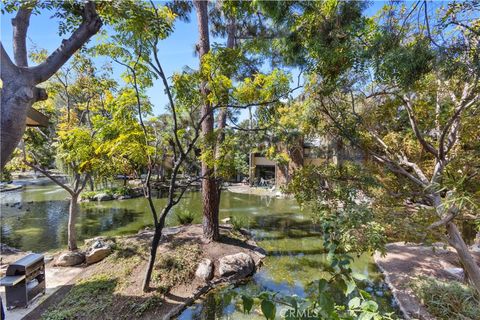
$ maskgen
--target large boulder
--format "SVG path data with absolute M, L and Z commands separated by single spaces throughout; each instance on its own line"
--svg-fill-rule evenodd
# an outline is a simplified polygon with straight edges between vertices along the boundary
M 68 267 L 77 265 L 82 264 L 85 260 L 85 254 L 79 251 L 74 251 L 70 252 L 66 252 L 61 254 L 57 259 L 55 263 L 56 266 Z
M 92 264 L 100 261 L 107 257 L 111 252 L 111 246 L 107 243 L 104 241 L 100 239 L 98 239 L 90 245 L 90 246 L 86 251 L 86 263 L 88 264 Z
M 213 269 L 213 262 L 209 259 L 203 259 L 199 264 L 195 273 L 195 276 L 200 279 L 204 281 L 208 281 L 212 279 L 214 274 Z
M 106 193 L 98 193 L 100 194 L 96 194 L 93 198 L 94 200 L 101 201 L 106 201 L 113 200 L 113 196 Z
M 236 253 L 238 254 L 228 255 L 223 257 L 219 259 L 219 276 L 224 277 L 233 276 L 241 278 L 251 275 L 255 270 L 255 265 L 254 261 L 251 256 L 245 253 Z
M 89 264 L 97 263 L 105 258 L 111 253 L 111 249 L 107 246 L 108 247 L 104 247 L 93 249 L 91 250 L 86 253 L 86 263 Z
M 454 278 L 459 281 L 464 281 L 465 277 L 464 270 L 461 268 L 451 267 L 453 268 L 446 268 L 444 269 L 448 274 Z

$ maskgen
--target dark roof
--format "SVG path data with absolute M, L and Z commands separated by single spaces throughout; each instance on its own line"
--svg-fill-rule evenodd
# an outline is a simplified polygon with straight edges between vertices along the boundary
M 27 116 L 26 125 L 30 127 L 46 127 L 48 126 L 49 118 L 42 113 L 31 107 L 30 107 L 27 112 Z

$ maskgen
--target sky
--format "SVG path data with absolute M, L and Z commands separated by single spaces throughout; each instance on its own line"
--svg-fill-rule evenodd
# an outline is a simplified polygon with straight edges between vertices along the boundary
M 194 54 L 194 48 L 197 41 L 197 26 L 195 17 L 192 16 L 191 22 L 187 23 L 180 21 L 176 22 L 174 34 L 161 42 L 159 46 L 159 57 L 166 75 L 170 76 L 175 72 L 181 71 L 183 67 L 187 65 L 194 68 L 198 68 L 198 59 Z M 27 45 L 29 49 L 36 47 L 39 49 L 45 49 L 49 52 L 53 52 L 59 45 L 62 39 L 70 35 L 59 36 L 58 29 L 59 20 L 52 17 L 52 12 L 44 12 L 38 15 L 32 16 L 28 32 Z M 14 16 L 14 14 L 1 15 L 0 22 L 1 31 L 0 38 L 6 50 L 13 61 L 12 36 L 12 31 L 11 20 Z M 156 85 L 148 90 L 148 94 L 154 106 L 154 111 L 157 115 L 165 111 L 164 107 L 168 101 L 161 85 Z M 123 69 L 112 64 L 114 68 L 114 73 L 113 77 L 118 80 Z M 101 65 L 109 60 L 106 58 L 95 61 Z M 29 66 L 33 65 L 30 61 Z
M 165 73 L 168 77 L 172 76 L 174 72 L 179 72 L 186 66 L 196 69 L 199 63 L 198 59 L 194 54 L 194 47 L 198 40 L 197 24 L 195 15 L 192 13 L 191 18 L 189 23 L 177 21 L 172 35 L 160 43 L 159 57 Z M 41 14 L 32 16 L 28 32 L 27 47 L 32 48 L 45 49 L 49 52 L 53 52 L 59 45 L 62 39 L 58 33 L 58 19 L 52 17 L 52 12 L 42 11 Z M 0 16 L 0 28 L 1 26 L 0 38 L 7 52 L 13 58 L 12 41 L 12 31 L 11 20 L 15 14 L 7 14 Z M 164 112 L 168 101 L 163 89 L 163 85 L 155 84 L 153 88 L 149 89 L 147 92 L 154 107 L 154 113 L 158 115 Z M 372 3 L 367 12 L 368 16 L 374 13 L 383 6 L 384 2 L 378 1 Z M 114 68 L 113 73 L 113 77 L 118 80 L 123 69 L 112 64 Z M 106 57 L 103 61 L 97 58 L 96 62 L 101 64 L 107 61 Z M 295 73 L 292 79 L 296 79 Z M 67 34 L 62 37 L 68 37 Z

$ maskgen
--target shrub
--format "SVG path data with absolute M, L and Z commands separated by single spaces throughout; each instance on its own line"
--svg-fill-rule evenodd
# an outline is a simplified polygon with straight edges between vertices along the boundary
M 80 196 L 81 200 L 93 200 L 94 196 L 99 192 L 93 191 L 83 191 Z
M 119 188 L 114 188 L 112 189 L 113 193 L 114 194 L 122 196 L 125 196 L 132 195 L 133 191 L 131 188 L 127 187 L 121 187 Z
M 440 319 L 469 319 L 480 320 L 480 302 L 475 296 L 474 289 L 457 281 L 441 281 L 431 278 L 423 277 L 411 285 L 413 290 L 430 313 Z
M 103 193 L 113 197 L 114 195 L 123 196 L 131 195 L 133 194 L 133 190 L 131 188 L 127 187 L 122 187 L 118 188 L 114 187 L 116 188 L 108 188 L 100 190 L 94 191 L 86 191 L 82 192 L 81 196 L 81 200 L 94 200 L 94 198 L 97 194 L 101 194 Z
M 233 230 L 238 231 L 243 228 L 247 228 L 249 225 L 250 224 L 248 218 L 243 216 L 239 217 L 238 217 L 235 216 L 231 217 L 230 221 Z
M 178 223 L 182 225 L 186 225 L 190 224 L 194 221 L 195 217 L 195 215 L 192 211 L 188 210 L 185 210 L 181 209 L 183 210 L 178 210 L 175 214 L 176 219 Z
M 11 182 L 12 178 L 11 172 L 6 169 L 4 169 L 0 174 L 0 182 Z

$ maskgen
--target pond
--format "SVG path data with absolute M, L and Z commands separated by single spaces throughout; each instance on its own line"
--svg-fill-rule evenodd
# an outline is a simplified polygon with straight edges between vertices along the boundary
M 261 319 L 260 315 L 243 315 L 235 302 L 226 299 L 231 291 L 254 293 L 270 290 L 284 294 L 306 297 L 311 294 L 315 287 L 314 282 L 326 275 L 321 271 L 326 259 L 318 229 L 312 224 L 308 214 L 303 213 L 294 200 L 252 195 L 222 192 L 220 211 L 221 219 L 228 217 L 236 217 L 248 225 L 258 244 L 267 251 L 268 255 L 261 270 L 246 284 L 236 287 L 227 287 L 210 293 L 206 297 L 183 312 L 179 319 L 236 319 L 257 317 Z M 3 243 L 20 249 L 41 252 L 57 249 L 66 246 L 66 239 L 68 212 L 67 192 L 55 185 L 27 185 L 20 191 L 5 192 L 1 194 L 1 238 Z M 118 235 L 135 233 L 146 226 L 151 225 L 152 218 L 144 198 L 137 199 L 81 203 L 77 228 L 79 240 L 101 235 Z M 365 254 L 355 259 L 352 269 L 369 277 L 369 284 L 365 289 L 369 291 L 379 303 L 383 310 L 394 310 L 391 296 L 383 282 L 381 276 L 370 255 Z M 167 225 L 175 225 L 175 210 L 190 210 L 197 213 L 196 222 L 201 222 L 201 196 L 199 192 L 192 192 L 187 194 L 168 219 Z M 158 206 L 162 205 L 166 199 L 154 199 Z

